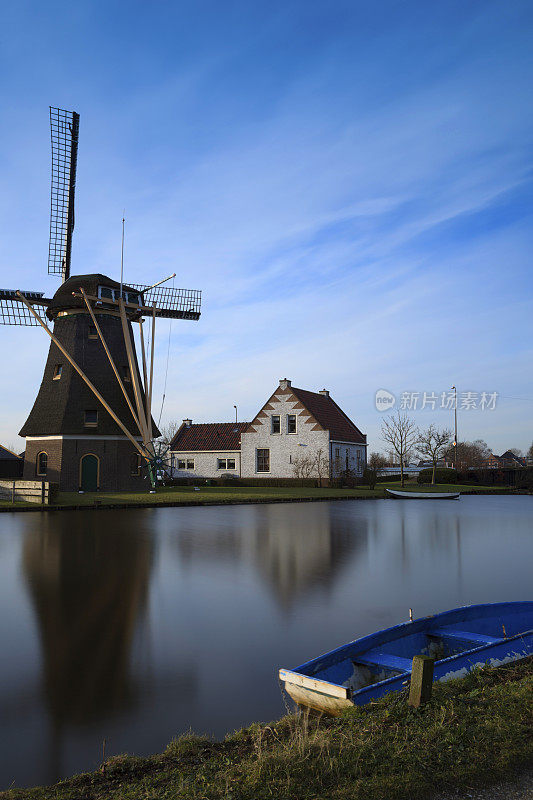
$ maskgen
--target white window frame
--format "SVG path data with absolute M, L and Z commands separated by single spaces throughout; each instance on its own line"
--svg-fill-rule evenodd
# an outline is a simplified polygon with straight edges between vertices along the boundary
M 272 414 L 271 417 L 271 435 L 280 435 L 281 433 L 281 415 L 279 414 Z M 277 419 L 279 423 L 279 429 L 278 431 L 274 431 L 274 418 L 278 418 Z M 260 448 L 263 449 L 265 448 Z
M 286 431 L 288 435 L 296 435 L 297 433 L 298 428 L 297 419 L 297 415 L 295 414 L 287 414 L 286 417 Z M 295 426 L 295 430 L 293 431 L 289 431 L 289 418 L 294 418 Z
M 263 474 L 269 474 L 271 471 L 271 465 L 270 448 L 256 448 L 255 457 L 256 455 L 255 461 L 256 473 Z M 260 450 L 268 452 L 268 470 L 259 470 L 258 465 L 259 456 L 258 454 Z

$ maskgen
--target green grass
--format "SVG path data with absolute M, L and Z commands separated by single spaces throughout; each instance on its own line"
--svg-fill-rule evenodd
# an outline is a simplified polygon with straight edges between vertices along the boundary
M 1 800 L 205 800 L 261 800 L 266 797 L 280 800 L 403 800 L 428 797 L 435 791 L 489 783 L 533 759 L 533 658 L 510 666 L 473 671 L 464 679 L 434 686 L 433 699 L 417 711 L 407 705 L 405 693 L 392 694 L 376 703 L 349 711 L 339 719 L 307 715 L 287 716 L 272 724 L 254 724 L 219 742 L 189 734 L 172 741 L 163 754 L 145 758 L 121 756 L 108 759 L 98 772 L 73 777 L 52 787 L 0 792 Z
M 387 497 L 385 488 L 401 489 L 399 482 L 380 483 L 373 489 L 362 487 L 351 489 L 292 487 L 224 487 L 203 485 L 199 480 L 200 492 L 189 486 L 161 488 L 154 494 L 147 492 L 104 492 L 92 493 L 60 492 L 55 505 L 60 506 L 93 506 L 96 500 L 103 506 L 110 505 L 144 504 L 149 505 L 172 504 L 223 504 L 230 503 L 291 501 L 302 500 L 329 500 L 351 498 L 380 498 Z M 420 486 L 415 482 L 406 481 L 404 489 L 409 490 L 431 492 L 440 492 L 453 491 L 483 493 L 505 493 L 509 491 L 506 487 L 492 487 L 486 486 L 438 484 L 434 486 L 428 485 Z M 16 506 L 30 506 L 41 508 L 39 504 L 21 503 L 17 502 Z M 11 503 L 0 501 L 0 507 L 13 507 Z

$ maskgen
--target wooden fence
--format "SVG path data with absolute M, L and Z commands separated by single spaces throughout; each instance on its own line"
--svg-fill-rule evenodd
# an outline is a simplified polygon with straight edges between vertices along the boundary
M 51 492 L 51 483 L 44 481 L 37 481 L 17 479 L 7 480 L 0 480 L 0 500 L 14 503 L 18 501 L 22 501 L 49 505 Z

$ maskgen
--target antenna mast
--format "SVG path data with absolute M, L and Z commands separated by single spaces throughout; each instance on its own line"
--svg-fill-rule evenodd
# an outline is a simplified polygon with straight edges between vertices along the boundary
M 124 254 L 124 244 L 125 222 L 125 212 L 123 212 L 122 225 L 122 232 L 121 255 L 121 262 L 120 285 L 120 297 L 122 297 L 123 283 L 123 276 Z

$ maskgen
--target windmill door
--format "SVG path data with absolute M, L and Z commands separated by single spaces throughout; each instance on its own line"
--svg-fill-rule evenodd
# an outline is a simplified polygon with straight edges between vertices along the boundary
M 81 490 L 89 492 L 95 492 L 98 488 L 98 476 L 99 467 L 98 458 L 92 454 L 82 456 L 80 468 L 80 486 Z

